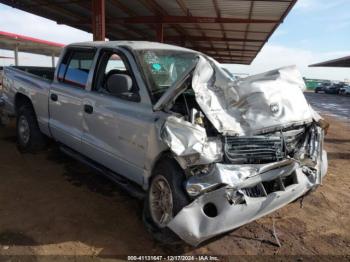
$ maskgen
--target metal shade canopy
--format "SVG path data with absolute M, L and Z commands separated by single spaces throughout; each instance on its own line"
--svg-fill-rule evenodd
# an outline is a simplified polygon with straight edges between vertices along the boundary
M 310 65 L 308 66 L 311 67 L 350 67 L 350 56 L 345 56 L 347 57 L 344 57 L 336 59 L 323 62 Z
M 95 40 L 104 40 L 106 36 L 111 40 L 143 40 L 156 41 L 183 46 L 203 52 L 213 57 L 222 63 L 250 64 L 254 59 L 272 34 L 284 19 L 296 2 L 296 0 L 257 0 L 253 1 L 245 0 L 131 0 L 52 0 L 48 1 L 38 0 L 0 0 L 0 2 L 31 13 L 53 20 L 60 24 L 64 24 L 78 28 L 88 32 L 92 32 Z
M 36 54 L 51 56 L 52 58 L 52 66 L 55 67 L 55 62 L 54 58 L 59 55 L 64 45 L 59 43 L 52 42 L 31 37 L 21 35 L 2 31 L 0 31 L 0 49 L 9 50 L 14 50 L 14 55 L 15 65 L 18 65 L 18 52 L 26 52 Z
M 0 31 L 0 49 L 13 50 L 17 47 L 19 51 L 43 55 L 53 56 L 59 56 L 60 52 L 65 45 L 57 43 L 39 39 L 12 33 Z

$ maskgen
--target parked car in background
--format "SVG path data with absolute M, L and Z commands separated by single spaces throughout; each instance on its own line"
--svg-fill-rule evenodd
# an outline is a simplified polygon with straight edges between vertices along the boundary
M 336 83 L 334 84 L 333 84 L 329 87 L 325 89 L 325 93 L 328 94 L 339 94 L 341 88 L 342 88 L 346 85 L 343 83 Z
M 314 91 L 316 92 L 314 93 L 325 92 L 325 90 L 331 86 L 331 83 L 322 83 L 320 84 L 316 87 Z
M 348 85 L 343 86 L 345 87 L 340 88 L 339 93 L 341 95 L 350 95 L 350 86 Z

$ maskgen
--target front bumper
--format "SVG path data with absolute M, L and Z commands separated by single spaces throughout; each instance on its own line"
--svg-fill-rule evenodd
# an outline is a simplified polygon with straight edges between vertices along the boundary
M 296 161 L 287 162 L 282 165 L 277 165 L 273 168 L 262 165 L 258 167 L 245 169 L 246 175 L 241 176 L 241 180 L 239 183 L 235 180 L 230 182 L 230 178 L 229 172 L 234 172 L 234 166 L 224 165 L 217 167 L 216 176 L 225 179 L 226 186 L 206 192 L 197 198 L 190 204 L 181 210 L 167 226 L 187 243 L 195 246 L 204 241 L 220 234 L 227 232 L 268 214 L 298 198 L 321 183 L 323 177 L 327 171 L 327 156 L 326 152 L 322 150 L 318 156 L 316 169 L 312 172 Z M 276 181 L 277 188 L 269 186 L 269 189 L 263 189 L 258 192 L 251 189 L 269 182 Z M 208 206 L 215 209 L 215 212 L 205 210 Z M 249 173 L 256 172 L 256 175 L 249 175 Z M 292 178 L 287 180 L 287 176 Z M 213 181 L 208 184 L 212 185 Z

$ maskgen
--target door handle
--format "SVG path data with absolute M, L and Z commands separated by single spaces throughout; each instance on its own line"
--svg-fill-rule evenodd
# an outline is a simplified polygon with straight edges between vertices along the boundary
M 53 101 L 57 101 L 58 99 L 58 98 L 57 94 L 52 93 L 50 96 L 51 100 Z
M 88 114 L 92 114 L 93 112 L 93 107 L 90 105 L 84 105 L 84 111 Z

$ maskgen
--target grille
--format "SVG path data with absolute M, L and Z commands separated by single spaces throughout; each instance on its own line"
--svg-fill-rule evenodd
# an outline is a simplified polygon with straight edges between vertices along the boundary
M 279 137 L 275 137 L 256 136 L 252 137 L 225 137 L 225 155 L 228 161 L 235 164 L 244 163 L 248 164 L 259 163 L 264 163 L 278 161 L 282 159 L 285 155 L 283 149 L 283 140 Z
M 227 161 L 234 164 L 259 164 L 280 161 L 287 155 L 292 156 L 305 137 L 305 127 L 293 128 L 295 129 L 282 130 L 282 132 L 273 133 L 268 135 L 234 137 L 230 136 L 225 137 L 225 156 Z
M 253 187 L 241 189 L 248 197 L 266 197 L 267 195 L 277 191 L 283 191 L 289 186 L 293 184 L 297 184 L 297 178 L 295 173 L 294 171 L 291 175 L 284 177 L 279 177 L 273 180 L 269 181 L 265 181 L 260 183 Z

